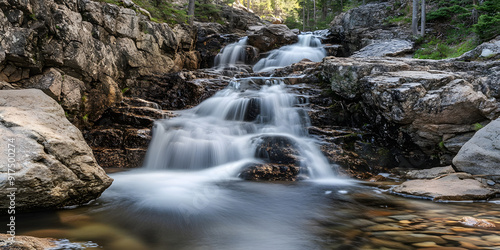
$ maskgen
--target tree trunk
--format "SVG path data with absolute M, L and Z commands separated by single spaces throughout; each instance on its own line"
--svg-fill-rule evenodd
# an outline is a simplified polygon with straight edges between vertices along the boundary
M 423 36 L 425 35 L 426 17 L 425 4 L 425 0 L 420 0 L 422 1 L 421 8 L 421 30 L 420 35 Z
M 305 7 L 305 2 L 304 0 L 304 5 L 302 11 L 303 9 L 302 13 L 303 11 L 302 15 L 303 13 L 303 30 L 301 31 L 305 31 L 306 23 L 305 15 L 305 11 L 306 5 Z
M 327 1 L 325 1 L 322 6 L 322 21 L 325 21 L 326 19 L 328 6 L 327 5 Z
M 412 33 L 413 35 L 417 35 L 418 33 L 418 0 L 413 0 L 412 9 Z
M 313 10 L 313 25 L 316 26 L 316 0 L 313 0 L 313 7 L 314 5 Z M 315 26 L 314 29 L 316 28 Z
M 366 4 L 366 0 L 363 0 L 363 3 L 361 4 L 365 5 Z
M 187 12 L 189 19 L 189 21 L 188 19 L 190 25 L 193 25 L 194 21 L 195 4 L 195 0 L 189 0 L 188 7 L 188 14 Z
M 476 8 L 477 4 L 477 0 L 473 0 L 473 6 L 474 4 L 472 11 L 472 23 L 475 24 L 477 23 L 478 19 L 478 12 Z
M 250 4 L 251 6 L 250 1 L 250 0 L 247 0 L 247 7 L 250 11 L 250 6 L 251 8 Z

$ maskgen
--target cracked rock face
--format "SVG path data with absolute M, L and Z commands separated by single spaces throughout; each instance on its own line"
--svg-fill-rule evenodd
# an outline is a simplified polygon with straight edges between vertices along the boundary
M 53 208 L 65 206 L 83 204 L 98 197 L 105 189 L 111 185 L 112 180 L 96 162 L 91 150 L 84 140 L 81 132 L 66 119 L 64 111 L 59 104 L 40 90 L 30 89 L 26 90 L 0 90 L 0 127 L 1 147 L 0 162 L 8 162 L 15 158 L 15 166 L 10 168 L 11 173 L 7 174 L 8 168 L 1 168 L 0 187 L 0 195 L 5 198 L 10 192 L 10 188 L 17 188 L 15 197 L 16 209 L 21 210 L 29 210 L 45 208 Z M 7 203 L 1 203 L 0 208 L 4 209 L 10 205 Z M 12 186 L 8 177 L 14 177 Z

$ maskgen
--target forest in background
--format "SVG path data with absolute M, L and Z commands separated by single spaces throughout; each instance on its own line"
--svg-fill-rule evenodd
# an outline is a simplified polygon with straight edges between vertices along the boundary
M 189 23 L 188 6 L 190 1 L 194 6 L 194 21 L 207 22 L 216 22 L 224 25 L 225 21 L 220 14 L 221 10 L 220 5 L 236 5 L 254 13 L 261 18 L 272 23 L 284 23 L 291 29 L 298 29 L 305 31 L 327 29 L 334 17 L 353 8 L 372 2 L 380 2 L 372 0 L 196 0 L 181 0 L 177 2 L 162 0 L 134 0 L 135 3 L 150 12 L 153 20 L 159 22 L 166 22 L 171 24 L 182 23 Z M 440 59 L 458 56 L 474 48 L 481 43 L 500 35 L 500 0 L 426 0 L 425 5 L 425 11 L 426 31 L 424 36 L 415 36 L 416 44 L 418 49 L 415 54 L 415 58 L 430 59 Z M 394 15 L 386 17 L 385 22 L 389 25 L 407 26 L 411 30 L 412 16 L 412 3 L 416 1 L 420 9 L 420 0 L 393 0 L 391 8 Z M 98 0 L 105 2 L 121 5 L 121 0 Z

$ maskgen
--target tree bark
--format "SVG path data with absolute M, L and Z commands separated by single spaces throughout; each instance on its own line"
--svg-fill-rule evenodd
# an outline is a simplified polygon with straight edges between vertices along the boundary
M 305 31 L 306 24 L 305 13 L 305 9 L 306 7 L 305 2 L 306 4 L 305 0 L 304 1 L 304 5 L 302 11 L 303 9 L 303 30 L 301 31 Z
M 313 0 L 313 7 L 314 5 L 313 10 L 313 25 L 316 26 L 316 0 Z
M 425 0 L 420 0 L 422 1 L 421 8 L 421 30 L 420 35 L 423 36 L 425 35 L 426 17 L 425 4 Z
M 418 33 L 418 0 L 413 0 L 412 9 L 412 33 L 413 35 L 417 35 Z
M 475 24 L 477 23 L 478 19 L 478 12 L 476 8 L 477 4 L 477 0 L 473 0 L 473 4 L 474 6 L 472 10 L 472 23 Z
M 195 4 L 195 0 L 189 0 L 188 7 L 188 13 L 187 13 L 189 18 L 188 21 L 189 21 L 189 25 L 193 25 L 194 21 Z

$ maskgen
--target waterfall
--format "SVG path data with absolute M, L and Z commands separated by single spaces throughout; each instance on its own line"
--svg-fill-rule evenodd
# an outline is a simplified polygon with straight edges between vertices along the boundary
M 304 59 L 308 59 L 312 61 L 317 62 L 321 61 L 326 55 L 326 51 L 321 47 L 321 43 L 320 39 L 313 34 L 302 34 L 298 36 L 299 40 L 296 44 L 285 46 L 275 50 L 271 51 L 268 57 L 264 58 L 259 61 L 254 65 L 253 70 L 255 72 L 269 71 L 278 68 L 290 65 L 299 62 Z
M 282 80 L 266 78 L 263 86 L 248 85 L 235 80 L 226 88 L 192 109 L 181 112 L 179 117 L 157 121 L 153 128 L 153 138 L 148 149 L 145 165 L 146 169 L 171 169 L 194 170 L 207 169 L 235 162 L 241 162 L 240 168 L 249 162 L 260 162 L 255 156 L 260 143 L 267 138 L 274 137 L 283 138 L 294 143 L 300 152 L 301 164 L 307 165 L 309 177 L 326 177 L 332 175 L 331 167 L 316 145 L 314 140 L 308 136 L 307 129 L 310 123 L 307 113 L 303 108 L 304 101 L 288 91 Z
M 241 64 L 245 63 L 245 55 L 246 57 L 245 51 L 247 44 L 248 37 L 242 37 L 238 42 L 230 44 L 223 48 L 221 52 L 215 57 L 215 62 L 214 64 L 216 68 L 220 67 L 229 66 L 237 64 Z

